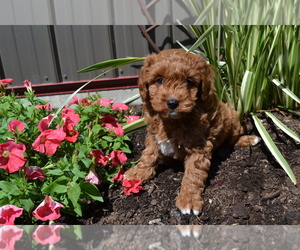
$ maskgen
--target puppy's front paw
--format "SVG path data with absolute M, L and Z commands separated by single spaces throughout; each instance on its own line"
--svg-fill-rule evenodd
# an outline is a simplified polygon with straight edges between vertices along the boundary
M 176 228 L 178 228 L 180 232 L 183 237 L 191 237 L 192 234 L 195 238 L 199 238 L 199 237 L 201 234 L 202 230 L 202 226 L 198 225 L 177 225 Z
M 202 210 L 203 206 L 204 206 L 204 202 L 200 195 L 198 194 L 184 194 L 180 193 L 177 198 L 176 203 L 176 207 L 180 209 L 182 214 L 191 214 L 191 209 L 195 215 L 198 216 Z

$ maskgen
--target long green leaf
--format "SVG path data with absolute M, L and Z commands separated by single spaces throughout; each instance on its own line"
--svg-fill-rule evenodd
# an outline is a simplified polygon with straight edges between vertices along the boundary
M 189 50 L 188 52 L 192 52 L 193 51 L 203 43 L 207 38 L 207 37 L 214 28 L 215 26 L 213 25 L 209 27 L 197 40 L 192 46 Z
M 79 73 L 84 73 L 88 72 L 102 69 L 110 67 L 118 67 L 135 62 L 144 60 L 146 58 L 144 57 L 127 57 L 129 58 L 124 58 L 114 59 L 98 63 L 77 71 Z
M 300 100 L 290 89 L 286 87 L 280 82 L 277 79 L 273 79 L 272 82 L 276 84 L 280 89 L 288 95 L 294 100 L 298 103 L 300 104 Z
M 247 70 L 244 75 L 240 91 L 241 93 L 241 98 L 239 99 L 238 106 L 238 114 L 241 116 L 240 114 L 249 113 L 251 110 L 251 106 L 253 102 L 253 96 L 255 83 L 254 85 L 251 81 L 252 76 L 252 72 L 251 72 Z
M 127 124 L 123 126 L 123 129 L 126 134 L 130 134 L 138 130 L 144 128 L 142 127 L 146 127 L 146 122 L 145 124 L 144 118 L 142 118 L 138 120 L 131 123 Z
M 267 146 L 270 151 L 275 158 L 287 174 L 295 186 L 297 183 L 296 179 L 294 175 L 294 174 L 289 165 L 285 159 L 280 152 L 275 144 L 266 130 L 263 125 L 258 118 L 256 114 L 252 114 L 252 117 L 254 121 L 256 127 L 264 142 Z
M 97 76 L 83 85 L 71 94 L 63 103 L 57 110 L 55 114 L 55 117 L 59 114 L 64 107 L 64 106 L 68 104 L 76 94 L 90 83 L 100 77 L 120 67 L 128 64 L 132 62 L 131 61 L 127 61 L 122 64 L 119 64 L 115 65 L 115 67 L 109 69 Z M 54 120 L 52 119 L 49 125 L 49 127 L 52 122 Z
M 282 131 L 295 140 L 300 143 L 300 136 L 295 133 L 279 120 L 271 113 L 267 111 L 264 111 L 272 120 Z
M 134 101 L 140 98 L 140 94 L 137 94 L 123 101 L 122 102 L 122 103 L 127 104 L 129 104 Z
M 209 17 L 211 17 L 211 13 L 210 15 L 208 14 L 209 12 L 213 13 L 214 9 L 214 5 L 215 1 L 213 0 L 211 0 L 210 3 L 207 4 L 205 8 L 206 9 L 203 9 L 200 13 L 202 14 L 199 14 L 197 19 L 194 24 L 197 25 L 203 24 L 207 23 L 206 24 L 210 22 L 211 21 L 206 19 Z

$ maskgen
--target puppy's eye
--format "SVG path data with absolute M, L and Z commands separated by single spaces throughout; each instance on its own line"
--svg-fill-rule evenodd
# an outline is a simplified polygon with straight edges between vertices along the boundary
M 163 83 L 163 78 L 158 78 L 156 81 L 156 83 L 161 84 Z
M 190 85 L 193 85 L 195 83 L 190 79 L 186 79 L 186 81 L 185 82 Z

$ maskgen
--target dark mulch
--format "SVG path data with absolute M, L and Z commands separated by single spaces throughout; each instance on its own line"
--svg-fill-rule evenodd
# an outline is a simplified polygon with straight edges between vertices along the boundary
M 137 194 L 126 196 L 121 187 L 111 189 L 104 196 L 105 202 L 92 204 L 86 212 L 86 217 L 79 219 L 61 218 L 68 224 L 85 224 L 136 225 L 163 224 L 167 225 L 182 224 L 199 224 L 208 225 L 237 224 L 244 225 L 249 224 L 253 225 L 290 224 L 300 224 L 300 191 L 299 186 L 295 186 L 284 171 L 273 158 L 264 144 L 260 143 L 252 147 L 221 148 L 214 153 L 210 174 L 203 196 L 206 203 L 201 216 L 189 215 L 182 215 L 175 206 L 175 200 L 178 193 L 183 175 L 183 166 L 179 162 L 170 167 L 166 166 L 160 166 L 159 172 L 155 177 L 144 184 L 145 189 Z M 264 115 L 260 113 L 260 118 L 278 147 L 290 165 L 298 181 L 300 181 L 300 146 L 285 135 L 268 120 Z M 278 111 L 272 112 L 276 116 L 295 132 L 300 134 L 299 116 Z M 145 129 L 131 135 L 133 150 L 133 158 L 138 159 L 144 146 Z M 249 118 L 247 122 L 249 134 L 258 134 Z

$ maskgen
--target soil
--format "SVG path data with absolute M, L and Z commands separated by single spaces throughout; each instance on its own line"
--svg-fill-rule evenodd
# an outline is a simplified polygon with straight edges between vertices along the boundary
M 144 190 L 129 196 L 125 195 L 121 186 L 109 190 L 104 195 L 104 203 L 95 203 L 90 205 L 85 213 L 87 217 L 77 218 L 62 217 L 60 221 L 68 224 L 101 225 L 147 225 L 151 224 L 168 225 L 229 225 L 233 224 L 246 225 L 265 225 L 300 224 L 300 188 L 292 182 L 285 172 L 272 156 L 264 143 L 260 142 L 257 146 L 229 148 L 225 146 L 217 150 L 214 154 L 210 171 L 203 197 L 205 201 L 204 209 L 199 216 L 191 215 L 182 215 L 175 205 L 175 200 L 178 194 L 184 170 L 181 162 L 170 166 L 161 165 L 156 176 L 143 184 Z M 287 136 L 279 129 L 263 114 L 258 115 L 272 138 L 294 172 L 296 178 L 300 183 L 300 146 Z M 273 110 L 273 114 L 296 133 L 300 134 L 299 113 L 292 114 L 279 110 Z M 131 135 L 133 149 L 132 160 L 138 160 L 144 147 L 145 128 Z M 254 126 L 252 119 L 248 118 L 246 122 L 249 134 L 259 135 Z

